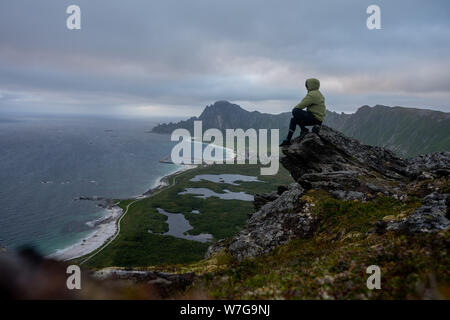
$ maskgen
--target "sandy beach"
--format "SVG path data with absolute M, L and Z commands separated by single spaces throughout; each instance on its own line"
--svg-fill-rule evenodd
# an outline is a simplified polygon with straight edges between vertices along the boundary
M 99 219 L 93 221 L 87 222 L 88 225 L 94 227 L 92 233 L 72 246 L 60 250 L 48 256 L 48 258 L 64 261 L 74 259 L 88 254 L 99 248 L 117 233 L 117 222 L 123 213 L 123 209 L 115 205 L 109 206 L 111 207 L 106 208 L 107 212 L 104 216 Z M 154 192 L 168 186 L 168 180 L 170 176 L 198 167 L 195 165 L 183 165 L 172 172 L 158 179 L 155 183 L 154 187 L 150 189 L 141 195 L 130 199 L 142 199 L 148 197 Z
M 102 246 L 110 237 L 114 235 L 117 229 L 116 222 L 118 218 L 122 215 L 122 210 L 119 206 L 114 206 L 106 210 L 109 212 L 99 220 L 88 222 L 89 225 L 94 225 L 94 229 L 92 233 L 85 238 L 73 245 L 67 248 L 59 250 L 55 253 L 47 257 L 61 261 L 73 259 L 87 254 Z

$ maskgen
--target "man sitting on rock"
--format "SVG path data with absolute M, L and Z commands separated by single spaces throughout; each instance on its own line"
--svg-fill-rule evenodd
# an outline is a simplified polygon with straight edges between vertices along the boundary
M 280 146 L 285 146 L 290 145 L 290 141 L 295 131 L 297 125 L 301 127 L 300 140 L 310 131 L 305 127 L 308 126 L 321 125 L 325 115 L 326 106 L 324 97 L 319 90 L 320 82 L 318 79 L 311 78 L 306 80 L 305 86 L 308 91 L 307 95 L 303 99 L 292 111 L 293 116 L 290 121 L 289 131 L 286 139 L 282 142 Z M 301 110 L 306 108 L 306 110 Z

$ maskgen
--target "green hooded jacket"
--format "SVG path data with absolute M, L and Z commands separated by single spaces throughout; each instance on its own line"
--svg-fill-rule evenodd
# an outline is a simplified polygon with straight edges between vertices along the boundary
M 304 97 L 300 103 L 296 105 L 296 108 L 302 109 L 307 108 L 307 111 L 312 113 L 319 121 L 323 121 L 325 114 L 326 107 L 325 104 L 325 99 L 319 90 L 320 84 L 320 80 L 312 78 L 306 80 L 306 87 L 308 91 L 307 95 Z

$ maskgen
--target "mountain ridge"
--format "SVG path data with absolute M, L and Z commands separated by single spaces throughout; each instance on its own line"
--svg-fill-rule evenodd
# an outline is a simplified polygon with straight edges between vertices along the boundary
M 370 106 L 364 105 L 354 113 L 350 114 L 339 113 L 327 110 L 326 116 L 323 124 L 335 129 L 366 144 L 376 146 L 385 147 L 402 156 L 411 157 L 425 153 L 444 151 L 450 151 L 450 113 L 425 109 L 409 108 L 396 106 L 392 107 L 381 105 Z M 259 129 L 280 129 L 280 136 L 281 140 L 287 133 L 288 127 L 291 116 L 290 112 L 275 114 L 262 113 L 258 111 L 248 111 L 236 104 L 223 100 L 207 106 L 199 116 L 175 123 L 159 124 L 153 128 L 151 132 L 169 134 L 178 128 L 184 128 L 193 133 L 193 124 L 195 120 L 202 120 L 203 129 L 216 128 L 222 130 L 240 128 L 246 130 L 250 128 Z
M 366 144 L 377 146 L 386 147 L 400 155 L 405 156 L 415 156 L 419 154 L 450 150 L 450 113 L 425 109 L 398 107 L 389 107 L 381 105 L 370 107 L 366 105 L 361 107 L 353 114 L 334 121 L 324 122 L 329 126 L 353 138 L 355 138 Z

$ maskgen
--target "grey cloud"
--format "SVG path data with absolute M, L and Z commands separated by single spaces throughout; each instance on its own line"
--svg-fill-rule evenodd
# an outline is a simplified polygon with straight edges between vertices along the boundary
M 322 79 L 327 100 L 337 110 L 350 111 L 362 104 L 404 104 L 429 106 L 449 110 L 450 82 L 445 71 L 450 63 L 450 24 L 448 18 L 450 4 L 446 1 L 376 1 L 382 8 L 382 30 L 370 31 L 365 28 L 365 10 L 373 1 L 269 1 L 245 0 L 218 1 L 202 0 L 178 1 L 111 0 L 99 1 L 4 0 L 0 4 L 0 91 L 19 96 L 34 96 L 22 104 L 37 109 L 48 103 L 82 111 L 95 108 L 100 112 L 141 105 L 185 106 L 189 111 L 219 99 L 245 101 L 273 112 L 284 111 L 304 94 L 304 78 L 315 76 Z M 82 31 L 68 31 L 65 27 L 65 8 L 74 2 L 82 7 Z M 0 111 L 7 103 L 0 99 Z

